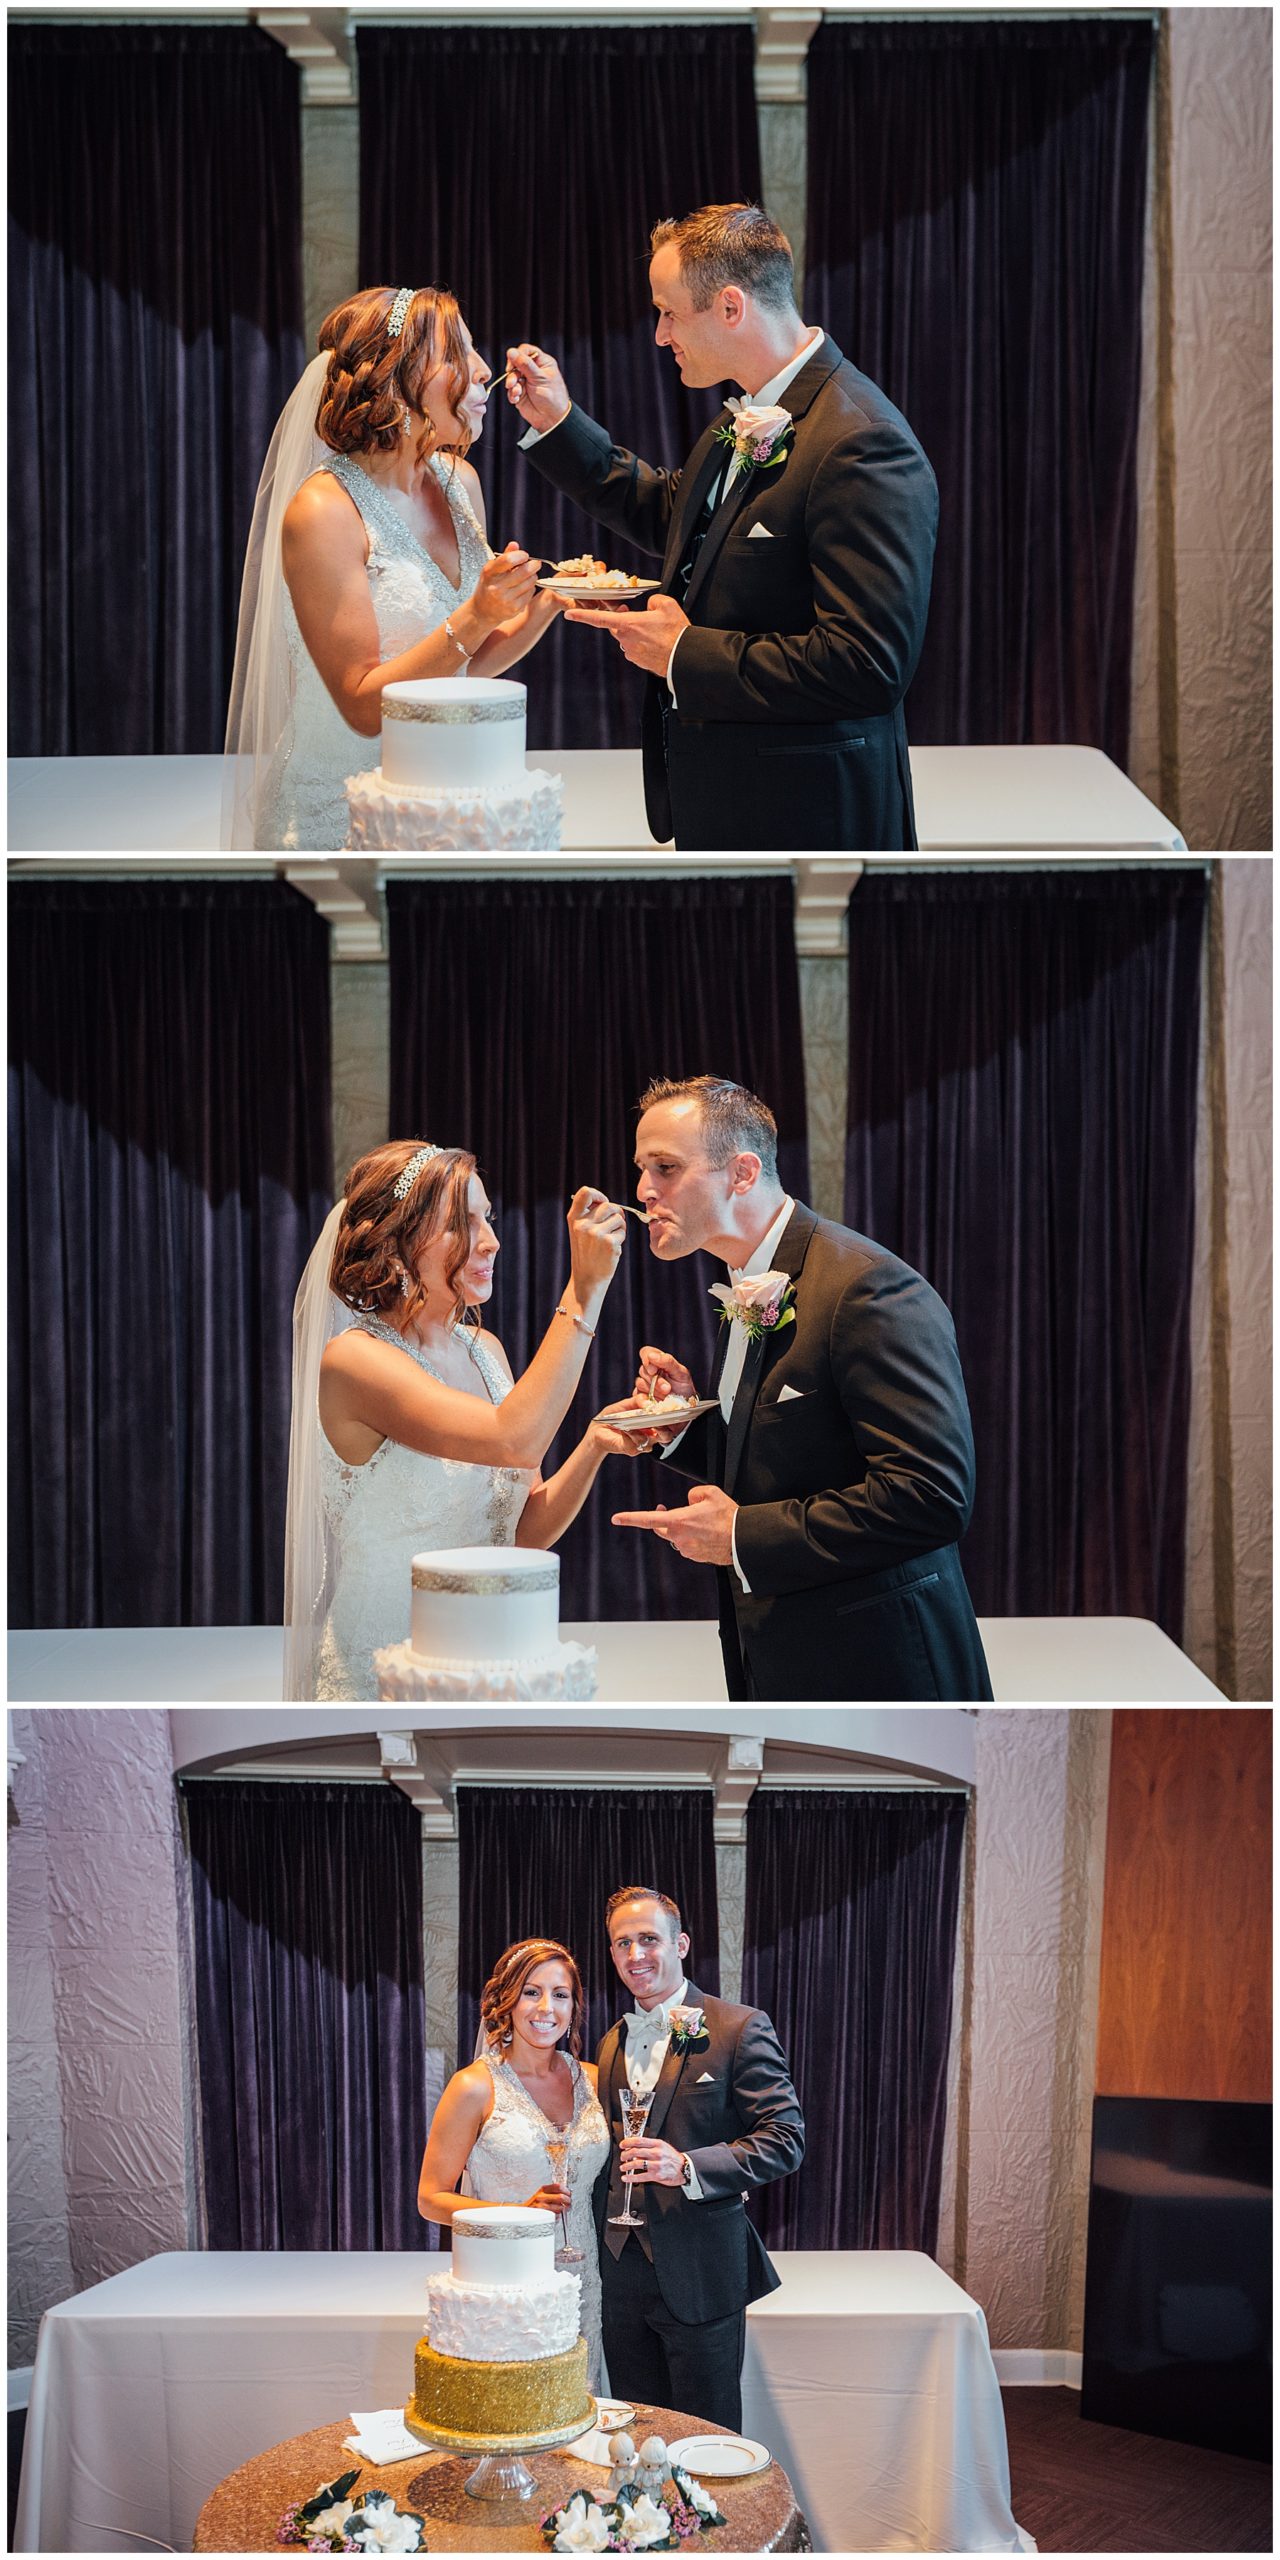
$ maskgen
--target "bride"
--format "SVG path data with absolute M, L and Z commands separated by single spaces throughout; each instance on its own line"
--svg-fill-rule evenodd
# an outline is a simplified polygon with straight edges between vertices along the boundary
M 419 2180 L 418 2207 L 424 2219 L 449 2224 L 457 2207 L 474 2199 L 545 2207 L 562 2216 L 568 2246 L 581 2252 L 582 2327 L 588 2348 L 590 2390 L 605 2390 L 601 2349 L 601 2284 L 591 2191 L 611 2148 L 607 2124 L 596 2096 L 596 2066 L 579 2061 L 585 2004 L 579 1969 L 566 1948 L 551 1939 L 535 1938 L 516 1943 L 499 1958 L 481 1997 L 483 2049 L 478 2059 L 453 2075 L 443 2091 L 432 2119 Z
M 607 1454 L 636 1455 L 637 1442 L 596 1419 L 559 1469 L 545 1482 L 538 1468 L 575 1395 L 622 1248 L 626 1218 L 597 1189 L 579 1188 L 569 1210 L 570 1275 L 542 1342 L 517 1382 L 498 1338 L 481 1328 L 478 1311 L 491 1297 L 498 1244 L 487 1195 L 468 1151 L 410 1140 L 384 1144 L 356 1162 L 310 1256 L 296 1299 L 285 1575 L 287 1699 L 376 1699 L 373 1652 L 406 1633 L 413 1555 L 425 1548 L 489 1545 L 552 1546 L 576 1517 Z
M 512 543 L 495 556 L 487 540 L 481 483 L 465 455 L 484 427 L 489 368 L 477 352 L 452 294 L 442 289 L 377 287 L 357 293 L 330 313 L 320 328 L 320 346 L 277 423 L 260 482 L 246 558 L 227 731 L 223 843 L 237 849 L 339 850 L 348 838 L 347 777 L 376 761 L 365 743 L 380 735 L 382 687 L 390 681 L 499 674 L 529 652 L 559 610 L 559 600 L 536 589 L 536 561 Z

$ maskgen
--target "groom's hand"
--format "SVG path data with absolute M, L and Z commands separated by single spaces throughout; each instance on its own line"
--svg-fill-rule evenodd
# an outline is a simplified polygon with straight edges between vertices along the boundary
M 692 1374 L 677 1358 L 654 1346 L 641 1346 L 639 1357 L 640 1365 L 633 1393 L 638 1398 L 646 1400 L 652 1391 L 661 1399 L 672 1396 L 693 1401 L 698 1392 Z
M 567 604 L 564 619 L 604 629 L 614 637 L 628 661 L 650 673 L 664 677 L 678 637 L 689 624 L 689 618 L 674 598 L 666 595 L 650 595 L 643 613 L 627 609 L 614 611 L 591 605 Z
M 507 350 L 508 381 L 507 397 L 527 426 L 543 434 L 563 421 L 572 405 L 563 377 L 555 360 L 528 342 Z
M 727 1566 L 732 1563 L 732 1526 L 738 1505 L 719 1487 L 697 1484 L 690 1489 L 687 1509 L 669 1510 L 661 1506 L 654 1512 L 625 1512 L 612 1515 L 612 1525 L 646 1528 L 667 1542 L 689 1560 Z
M 624 2178 L 632 2178 L 638 2183 L 654 2183 L 677 2187 L 683 2184 L 685 2155 L 664 2141 L 638 2137 L 621 2144 L 619 2150 L 619 2167 Z

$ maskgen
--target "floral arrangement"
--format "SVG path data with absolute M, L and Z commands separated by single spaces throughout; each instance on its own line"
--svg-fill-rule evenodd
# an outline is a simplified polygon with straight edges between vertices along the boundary
M 657 2493 L 626 2482 L 611 2502 L 602 2506 L 584 2489 L 575 2490 L 565 2504 L 542 2518 L 543 2539 L 555 2551 L 637 2552 L 672 2548 L 702 2531 L 726 2524 L 707 2491 L 677 2464 L 673 2466 Z
M 702 2009 L 676 2006 L 670 2011 L 669 2052 L 678 2054 L 688 2051 L 703 2051 L 709 2048 L 710 2039 Z
M 716 439 L 730 447 L 733 459 L 731 476 L 735 478 L 744 472 L 779 466 L 786 460 L 792 439 L 791 413 L 782 407 L 756 406 L 732 397 L 727 404 L 733 416 L 716 429 Z
M 311 2499 L 290 2506 L 281 2519 L 275 2540 L 282 2545 L 301 2545 L 313 2552 L 333 2551 L 407 2553 L 426 2549 L 422 2515 L 398 2509 L 387 2492 L 371 2490 L 353 2500 L 347 2495 L 359 2476 L 358 2467 L 321 2486 Z
M 795 1321 L 795 1284 L 785 1273 L 770 1271 L 753 1277 L 740 1278 L 736 1283 L 713 1283 L 709 1293 L 720 1302 L 720 1320 L 740 1323 L 751 1341 L 759 1340 L 767 1332 L 778 1330 Z

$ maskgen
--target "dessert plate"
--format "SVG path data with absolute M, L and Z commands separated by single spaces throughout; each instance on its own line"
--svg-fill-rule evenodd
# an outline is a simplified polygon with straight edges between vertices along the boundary
M 645 1432 L 658 1428 L 683 1427 L 698 1416 L 716 1408 L 717 1400 L 711 1397 L 684 1402 L 672 1399 L 651 1409 L 637 1410 L 620 1413 L 606 1411 L 594 1417 L 623 1432 Z
M 611 2468 L 612 2460 L 609 2450 L 609 2439 L 625 2428 L 635 2418 L 634 2406 L 623 2401 L 596 2398 L 596 2421 L 588 2431 L 564 2449 L 575 2459 L 603 2468 Z
M 770 2465 L 772 2457 L 767 2447 L 757 2441 L 731 2436 L 693 2436 L 668 2445 L 668 2458 L 698 2477 L 715 2478 L 745 2477 L 759 2472 Z
M 553 574 L 537 579 L 538 587 L 567 599 L 612 606 L 626 603 L 657 589 L 660 583 L 657 579 L 638 579 L 619 585 L 607 585 L 588 579 Z

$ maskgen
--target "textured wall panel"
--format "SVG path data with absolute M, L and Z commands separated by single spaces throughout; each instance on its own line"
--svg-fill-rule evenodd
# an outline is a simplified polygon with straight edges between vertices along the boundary
M 1114 1713 L 1103 1929 L 1096 2089 L 1100 2094 L 1266 2102 L 1270 2095 L 1271 1714 L 1246 1709 L 1118 1710 Z
M 1272 1488 L 1271 1351 L 1272 1253 L 1272 862 L 1266 857 L 1214 864 L 1207 943 L 1197 1135 L 1195 1256 L 1191 1316 L 1192 1401 L 1189 1441 L 1185 1650 L 1230 1699 L 1258 1702 L 1272 1697 L 1271 1588 Z
M 389 971 L 386 963 L 337 962 L 331 968 L 332 1076 L 332 1110 L 334 1157 L 334 1197 L 338 1197 L 353 1161 L 394 1134 L 389 1131 Z M 466 1134 L 456 1134 L 440 1143 L 467 1145 Z
M 1167 427 L 1162 464 L 1171 486 L 1176 662 L 1175 815 L 1192 850 L 1257 849 L 1271 845 L 1270 483 L 1271 479 L 1271 13 L 1265 9 L 1179 9 L 1167 11 L 1170 145 L 1167 302 L 1170 320 Z
M 11 2367 L 33 2362 L 42 2311 L 73 2292 L 56 2035 L 44 1766 L 40 1746 L 40 1718 L 28 1711 L 10 1712 L 12 1742 L 26 1757 L 15 1776 L 8 1834 L 8 2362 Z
M 167 1719 L 162 1710 L 74 1710 L 42 1712 L 37 1718 L 46 1786 L 49 1902 L 71 2264 L 79 2288 L 160 2251 L 187 2247 L 188 2137 L 184 2112 L 185 2016 L 176 1869 L 178 1818 L 170 1767 Z
M 358 192 L 359 152 L 358 107 L 306 106 L 301 111 L 302 151 L 304 323 L 308 355 L 316 350 L 320 322 L 329 311 L 358 288 Z
M 972 1923 L 973 1948 L 967 2061 L 959 2075 L 958 2117 L 946 2137 L 957 2164 L 955 2271 L 986 2311 L 993 2346 L 1058 2348 L 1079 2342 L 1080 2283 L 1087 2190 L 1090 2060 L 1093 2044 L 1101 1828 L 1105 1781 L 1105 1711 L 983 1710 L 978 1711 Z

